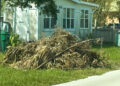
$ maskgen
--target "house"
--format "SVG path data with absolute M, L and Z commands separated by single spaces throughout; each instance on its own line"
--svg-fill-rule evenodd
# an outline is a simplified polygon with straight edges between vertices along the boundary
M 40 14 L 40 10 L 39 9 L 35 7 L 23 9 L 19 8 L 18 7 L 14 9 L 13 20 L 13 24 L 14 32 L 15 32 L 20 35 L 20 38 L 28 41 L 37 40 L 39 40 L 43 34 L 46 36 L 47 36 L 51 35 L 54 29 L 54 26 L 56 26 L 64 29 L 78 36 L 84 37 L 91 33 L 92 31 L 92 17 L 94 12 L 99 5 L 87 2 L 86 2 L 79 0 L 55 0 L 56 6 L 57 4 L 57 8 L 59 11 L 59 13 L 57 13 L 57 19 L 55 22 L 55 18 L 51 17 L 52 16 L 47 16 L 43 14 Z

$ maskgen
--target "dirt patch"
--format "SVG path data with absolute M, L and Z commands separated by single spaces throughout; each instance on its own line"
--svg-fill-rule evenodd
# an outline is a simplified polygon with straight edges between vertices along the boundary
M 16 47 L 9 47 L 8 50 L 5 55 L 4 59 L 4 63 L 9 64 L 11 67 L 23 69 L 43 69 L 43 68 L 47 69 L 52 68 L 69 69 L 79 69 L 87 67 L 103 67 L 107 65 L 108 63 L 106 59 L 107 58 L 102 57 L 94 52 L 90 51 L 91 49 L 91 48 L 90 44 L 89 44 L 91 40 L 80 41 L 76 40 L 76 38 L 75 36 L 70 34 L 71 33 L 64 31 L 66 30 L 57 29 L 59 30 L 55 30 L 55 31 L 51 37 L 44 38 L 39 41 L 28 43 L 24 43 Z

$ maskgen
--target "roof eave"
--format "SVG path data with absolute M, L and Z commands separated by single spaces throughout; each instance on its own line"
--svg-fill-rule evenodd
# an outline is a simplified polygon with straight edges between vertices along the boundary
M 76 0 L 71 0 L 79 4 L 89 5 L 90 6 L 95 7 L 99 7 L 99 5 L 97 4 L 95 4 L 88 2 Z

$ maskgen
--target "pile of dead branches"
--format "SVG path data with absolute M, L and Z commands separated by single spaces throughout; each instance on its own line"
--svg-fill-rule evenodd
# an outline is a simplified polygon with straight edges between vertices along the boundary
M 8 49 L 5 55 L 3 63 L 8 64 L 13 67 L 15 68 L 26 69 L 40 69 L 47 68 L 45 69 L 52 68 L 69 69 L 80 69 L 86 67 L 103 67 L 107 65 L 108 64 L 106 58 L 102 57 L 94 52 L 91 51 L 90 41 L 94 41 L 90 39 L 89 40 L 81 41 L 80 42 L 76 40 L 75 36 L 71 35 L 70 33 L 60 29 L 56 30 L 55 30 L 52 36 L 44 38 L 39 41 L 28 43 L 24 43 L 16 47 L 8 47 Z

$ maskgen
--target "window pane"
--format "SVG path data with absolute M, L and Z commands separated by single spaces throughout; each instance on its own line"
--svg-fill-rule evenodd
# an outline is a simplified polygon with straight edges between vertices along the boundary
M 71 28 L 74 28 L 74 19 L 71 19 Z
M 70 8 L 67 8 L 67 18 L 70 18 Z
M 66 19 L 63 19 L 63 28 L 66 28 Z
M 55 18 L 51 18 L 51 28 L 54 28 L 56 24 L 56 19 Z
M 88 28 L 88 19 L 85 19 L 85 28 Z
M 81 10 L 81 18 L 84 18 L 84 10 Z
M 84 28 L 84 21 L 86 20 L 82 19 L 81 19 L 80 23 L 80 27 L 83 28 Z
M 66 29 L 74 28 L 74 9 L 70 8 L 66 8 L 66 10 L 64 7 L 63 11 L 64 9 L 63 18 L 63 28 L 68 28 Z M 66 17 L 65 14 L 65 10 L 66 12 Z
M 44 18 L 44 28 L 49 28 L 49 18 Z
M 85 10 L 85 14 L 88 14 L 88 10 Z
M 85 14 L 85 18 L 89 19 L 88 18 L 88 14 Z
M 67 28 L 70 28 L 70 19 L 67 19 Z
M 66 8 L 64 8 L 64 10 L 63 17 L 66 18 Z
M 74 9 L 71 9 L 71 18 L 74 18 Z
M 84 13 L 81 13 L 81 18 L 84 18 Z
M 85 18 L 88 18 L 88 10 L 85 10 Z

